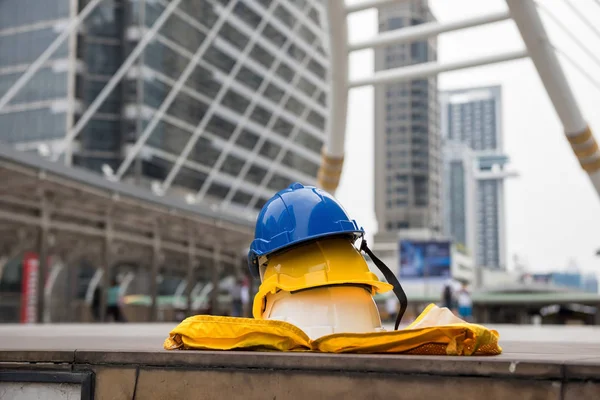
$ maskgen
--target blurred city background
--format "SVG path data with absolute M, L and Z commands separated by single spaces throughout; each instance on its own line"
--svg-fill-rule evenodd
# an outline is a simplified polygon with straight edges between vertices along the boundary
M 540 55 L 527 48 L 504 0 L 346 0 L 346 11 L 341 0 L 0 0 L 0 323 L 126 321 L 176 321 L 200 313 L 249 316 L 249 305 L 259 282 L 249 278 L 246 256 L 257 212 L 271 195 L 296 181 L 331 189 L 365 230 L 375 252 L 398 275 L 410 299 L 406 323 L 431 302 L 443 304 L 447 287 L 472 308 L 472 320 L 485 323 L 548 324 L 600 324 L 598 277 L 600 239 L 598 194 L 593 187 L 595 169 L 583 166 L 598 160 L 595 147 L 571 142 L 575 156 L 564 133 L 572 134 L 559 117 L 531 57 Z M 595 50 L 600 44 L 600 1 L 524 0 L 536 6 L 550 40 L 539 44 L 557 56 L 568 85 L 578 102 L 568 106 L 585 116 L 589 128 L 599 126 L 600 60 Z M 375 297 L 383 318 L 390 318 L 397 307 L 392 293 Z M 348 41 L 339 42 L 347 20 Z M 347 62 L 349 77 L 338 66 Z

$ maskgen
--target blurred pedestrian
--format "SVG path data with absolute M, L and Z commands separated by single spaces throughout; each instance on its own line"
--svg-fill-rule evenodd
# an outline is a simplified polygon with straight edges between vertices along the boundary
M 97 285 L 93 293 L 92 304 L 93 305 L 91 305 L 93 317 L 95 321 L 96 322 L 100 322 L 101 318 L 100 314 L 101 300 L 101 290 L 100 285 Z
M 232 301 L 232 305 L 231 316 L 236 317 L 242 317 L 242 282 L 241 278 L 236 278 L 232 284 L 230 288 L 230 293 Z
M 453 283 L 451 279 L 449 279 L 444 283 L 442 291 L 442 305 L 452 311 L 455 308 L 454 303 L 454 292 Z
M 388 296 L 385 303 L 386 307 L 387 319 L 393 321 L 395 320 L 395 317 L 398 310 L 398 301 L 396 297 L 392 295 Z
M 242 314 L 242 317 L 249 317 L 250 315 L 250 283 L 248 277 L 245 277 L 242 284 L 241 289 Z
M 112 316 L 114 322 L 125 322 L 125 320 L 121 310 L 119 306 L 119 286 L 117 282 L 116 278 L 113 278 L 107 292 L 107 306 L 106 317 Z
M 468 322 L 472 322 L 472 300 L 470 292 L 467 289 L 467 285 L 463 282 L 462 288 L 457 292 L 458 313 L 460 318 Z

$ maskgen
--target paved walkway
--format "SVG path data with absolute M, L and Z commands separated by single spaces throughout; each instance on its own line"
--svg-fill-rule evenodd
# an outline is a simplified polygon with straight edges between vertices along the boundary
M 0 353 L 4 350 L 99 350 L 162 351 L 163 342 L 169 332 L 176 324 L 73 324 L 39 325 L 0 325 Z M 503 358 L 538 360 L 568 360 L 584 359 L 596 360 L 600 365 L 600 327 L 586 326 L 537 326 L 515 325 L 489 325 L 489 327 L 498 331 L 500 335 L 500 343 L 504 351 Z
M 438 399 L 452 400 L 479 399 L 552 399 L 563 400 L 600 399 L 600 327 L 489 326 L 499 331 L 504 354 L 492 357 L 455 357 L 439 356 L 328 354 L 267 352 L 163 351 L 162 344 L 173 324 L 124 324 L 80 325 L 0 325 L 0 379 L 4 370 L 25 371 L 32 376 L 38 375 L 55 376 L 56 372 L 94 374 L 96 398 L 126 399 L 155 399 L 196 398 L 200 392 L 205 399 L 237 398 L 242 391 L 246 400 L 279 399 L 307 399 L 311 400 L 335 398 L 411 399 Z

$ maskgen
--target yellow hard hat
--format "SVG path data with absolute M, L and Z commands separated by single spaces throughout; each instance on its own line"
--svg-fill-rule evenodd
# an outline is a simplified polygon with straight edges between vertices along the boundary
M 308 243 L 271 256 L 260 268 L 262 283 L 255 297 L 253 307 L 253 317 L 262 320 L 265 308 L 267 295 L 274 294 L 279 291 L 292 292 L 310 288 L 345 284 L 362 285 L 370 287 L 372 294 L 386 292 L 394 289 L 392 285 L 381 281 L 369 269 L 365 259 L 347 238 L 338 237 L 313 241 Z

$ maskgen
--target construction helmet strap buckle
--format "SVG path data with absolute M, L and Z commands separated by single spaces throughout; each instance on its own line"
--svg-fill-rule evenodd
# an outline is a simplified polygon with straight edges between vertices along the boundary
M 369 256 L 377 267 L 383 274 L 386 279 L 393 287 L 393 291 L 399 301 L 400 305 L 395 324 L 395 330 L 397 330 L 404 314 L 407 308 L 408 299 L 400 283 L 392 271 L 378 258 L 374 254 L 367 245 L 366 239 L 363 236 L 360 249 L 369 255 Z

